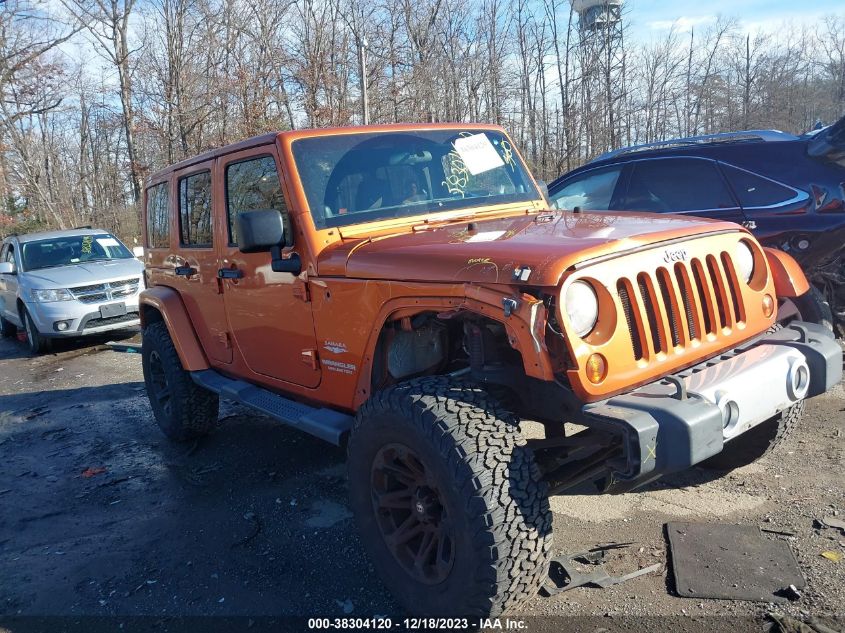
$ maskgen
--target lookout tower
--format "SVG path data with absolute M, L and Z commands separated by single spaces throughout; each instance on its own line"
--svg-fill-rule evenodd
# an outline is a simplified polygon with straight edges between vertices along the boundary
M 589 114 L 585 116 L 585 138 L 587 154 L 592 156 L 616 148 L 622 141 L 620 113 L 625 90 L 625 71 L 623 17 L 623 0 L 571 0 L 572 8 L 578 15 L 579 53 L 582 81 L 583 101 Z

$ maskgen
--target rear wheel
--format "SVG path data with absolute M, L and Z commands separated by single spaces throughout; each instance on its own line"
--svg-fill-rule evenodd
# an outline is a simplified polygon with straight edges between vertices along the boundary
M 358 412 L 348 446 L 350 501 L 364 545 L 389 590 L 410 614 L 488 617 L 516 608 L 535 595 L 547 575 L 552 537 L 552 524 L 546 486 L 541 480 L 532 454 L 518 430 L 518 421 L 483 390 L 442 377 L 427 377 L 396 385 L 373 396 Z
M 34 354 L 40 354 L 49 352 L 52 347 L 52 340 L 42 335 L 38 330 L 32 318 L 26 309 L 22 308 L 22 313 L 27 341 L 30 352 Z
M 211 431 L 217 422 L 219 407 L 218 395 L 198 386 L 183 368 L 166 326 L 162 321 L 148 325 L 143 331 L 142 344 L 142 365 L 146 388 L 156 421 L 167 437 L 175 441 L 183 441 L 202 436 Z
M 704 468 L 728 471 L 747 465 L 772 451 L 792 434 L 799 424 L 804 411 L 804 401 L 802 400 L 779 414 L 735 438 L 726 444 L 721 452 L 709 458 L 700 464 Z

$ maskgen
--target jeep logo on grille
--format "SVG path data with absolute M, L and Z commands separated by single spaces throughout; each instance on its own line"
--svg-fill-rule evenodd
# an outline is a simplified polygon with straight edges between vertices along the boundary
M 664 253 L 664 262 L 669 263 L 683 261 L 687 260 L 687 251 L 684 249 L 677 249 L 675 250 L 666 250 Z

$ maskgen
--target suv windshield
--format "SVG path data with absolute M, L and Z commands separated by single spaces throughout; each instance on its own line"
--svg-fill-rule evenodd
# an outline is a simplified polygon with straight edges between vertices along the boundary
M 98 234 L 74 235 L 24 242 L 21 247 L 22 262 L 24 270 L 28 271 L 98 261 L 133 258 L 132 254 L 128 250 L 120 241 L 110 234 Z
M 542 197 L 508 141 L 500 132 L 485 130 L 432 130 L 388 133 L 345 134 L 301 139 L 293 143 L 294 158 L 315 225 L 320 228 L 358 224 L 377 220 L 498 204 L 533 201 Z

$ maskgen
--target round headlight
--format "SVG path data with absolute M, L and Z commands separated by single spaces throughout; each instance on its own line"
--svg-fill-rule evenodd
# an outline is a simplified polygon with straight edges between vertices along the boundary
M 754 271 L 754 256 L 752 251 L 746 242 L 741 241 L 737 243 L 736 254 L 736 261 L 738 272 L 747 284 L 751 279 Z
M 596 293 L 588 283 L 583 281 L 576 281 L 568 287 L 564 300 L 564 307 L 569 320 L 576 334 L 580 337 L 584 337 L 592 331 L 596 324 L 598 317 L 598 301 Z

